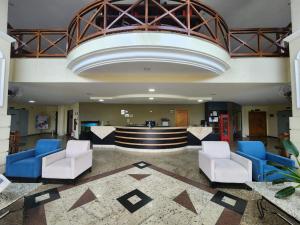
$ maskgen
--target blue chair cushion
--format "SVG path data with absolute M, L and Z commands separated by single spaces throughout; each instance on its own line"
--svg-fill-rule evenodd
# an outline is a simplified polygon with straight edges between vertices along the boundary
M 264 164 L 264 181 L 269 182 L 270 182 L 277 179 L 284 178 L 286 177 L 281 173 L 286 173 L 286 172 L 279 169 L 271 165 L 266 164 L 265 166 Z M 275 171 L 274 170 L 278 172 L 272 174 L 268 176 L 265 174 L 271 171 Z
M 31 158 L 26 158 L 12 163 L 12 167 L 10 170 L 10 176 L 23 177 L 38 177 L 40 173 L 40 169 L 39 162 L 35 157 L 29 157 Z
M 239 141 L 237 147 L 238 151 L 242 152 L 248 155 L 253 156 L 259 159 L 264 160 L 266 159 L 266 150 L 264 144 L 260 141 Z
M 35 149 L 35 156 L 36 156 L 47 153 L 47 152 L 52 151 L 56 149 L 62 148 L 61 147 L 61 141 L 56 139 L 40 139 L 39 141 L 38 139 Z

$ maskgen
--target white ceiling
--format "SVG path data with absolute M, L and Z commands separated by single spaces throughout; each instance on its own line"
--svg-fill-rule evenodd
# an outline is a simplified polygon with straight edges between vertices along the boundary
M 210 6 L 223 16 L 230 28 L 263 27 L 286 27 L 291 21 L 290 0 L 210 0 L 202 0 L 202 2 Z M 9 23 L 15 28 L 21 29 L 30 28 L 66 28 L 77 11 L 92 1 L 93 0 L 13 0 L 9 0 Z
M 149 88 L 156 88 L 155 95 L 178 95 L 195 98 L 202 97 L 211 97 L 215 101 L 232 101 L 243 105 L 260 104 L 284 104 L 289 102 L 279 93 L 284 85 L 274 84 L 207 84 L 203 83 L 199 84 L 150 84 L 152 83 L 131 84 L 85 83 L 12 83 L 9 88 L 16 87 L 20 90 L 15 98 L 9 98 L 10 101 L 24 103 L 30 100 L 35 100 L 37 104 L 49 105 L 68 104 L 72 104 L 78 102 L 98 102 L 95 100 L 90 100 L 90 97 L 109 97 L 121 95 L 126 95 L 147 94 L 151 95 L 148 91 Z M 105 103 L 126 103 L 137 104 L 141 103 L 145 104 L 198 104 L 197 100 L 189 100 L 169 98 L 156 98 L 151 102 L 148 97 L 142 98 L 124 98 L 111 100 L 105 100 Z

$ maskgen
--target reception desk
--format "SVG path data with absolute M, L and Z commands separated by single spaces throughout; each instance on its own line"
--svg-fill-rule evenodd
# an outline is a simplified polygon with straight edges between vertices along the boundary
M 169 150 L 174 151 L 183 149 L 188 146 L 189 147 L 193 147 L 193 146 L 198 148 L 203 140 L 214 140 L 211 127 L 154 127 L 152 128 L 140 126 L 122 126 L 124 127 L 116 126 L 95 126 L 91 128 L 91 140 L 92 144 L 96 147 L 101 147 L 106 148 L 110 146 L 116 147 L 120 149 L 141 151 L 142 150 L 150 151 L 161 150 L 165 151 Z
M 142 149 L 169 149 L 185 147 L 188 144 L 187 139 L 187 127 L 155 127 L 151 128 L 145 127 L 116 127 L 115 134 L 115 145 L 120 147 Z

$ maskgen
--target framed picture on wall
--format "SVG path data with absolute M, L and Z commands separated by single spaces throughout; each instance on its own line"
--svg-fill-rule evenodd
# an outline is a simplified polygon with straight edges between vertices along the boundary
M 49 123 L 48 121 L 49 117 L 47 116 L 41 115 L 37 115 L 36 118 L 36 129 L 42 130 L 49 129 Z

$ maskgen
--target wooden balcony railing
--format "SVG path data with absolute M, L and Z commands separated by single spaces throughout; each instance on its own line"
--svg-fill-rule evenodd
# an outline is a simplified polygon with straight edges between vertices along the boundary
M 220 46 L 229 52 L 232 57 L 271 56 L 289 56 L 288 47 L 283 43 L 283 39 L 290 33 L 290 28 L 278 29 L 251 29 L 229 30 L 223 18 L 214 10 L 196 0 L 175 0 L 168 4 L 163 4 L 156 0 L 137 0 L 131 4 L 123 4 L 121 0 L 100 0 L 92 3 L 78 12 L 71 22 L 67 30 L 11 30 L 10 35 L 14 37 L 17 41 L 12 48 L 12 57 L 64 57 L 75 47 L 88 40 L 105 35 L 122 32 L 139 31 L 161 31 L 174 32 L 205 39 Z
M 290 28 L 276 29 L 271 28 L 267 29 L 249 29 L 229 30 L 229 52 L 232 57 L 262 57 L 262 56 L 266 57 L 270 56 L 277 57 L 285 57 L 289 56 L 289 49 L 287 44 L 283 41 L 285 37 L 287 37 L 291 32 Z
M 67 57 L 67 50 L 68 34 L 66 30 L 11 30 L 9 34 L 17 40 L 12 46 L 12 52 L 11 50 L 12 57 Z

